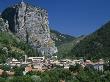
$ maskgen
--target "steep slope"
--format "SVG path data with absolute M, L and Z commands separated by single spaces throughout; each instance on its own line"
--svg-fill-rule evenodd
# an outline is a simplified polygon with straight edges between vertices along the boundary
M 67 39 L 66 43 L 64 43 L 58 46 L 57 49 L 58 47 L 58 52 L 55 54 L 59 57 L 57 58 L 62 58 L 60 59 L 65 58 L 72 58 L 71 54 L 69 54 L 69 51 L 70 53 L 73 48 L 74 47 L 82 40 L 83 40 L 85 36 L 81 36 L 79 37 L 72 39 L 74 40 L 68 41 Z
M 55 42 L 56 46 L 58 46 L 62 45 L 66 43 L 68 43 L 76 39 L 74 36 L 66 35 L 68 34 L 63 34 L 55 30 L 51 29 L 50 31 L 51 33 L 51 37 Z
M 13 6 L 8 8 L 3 11 L 2 16 L 5 19 L 9 21 L 9 27 L 10 31 L 14 33 L 15 35 L 21 39 L 26 42 L 33 47 L 33 48 L 38 49 L 39 52 L 43 55 L 52 55 L 57 52 L 57 48 L 55 46 L 54 42 L 51 38 L 50 35 L 50 31 L 48 23 L 48 14 L 46 10 L 39 7 L 35 7 L 26 3 L 22 2 L 19 4 L 17 4 Z
M 50 32 L 51 32 L 51 36 L 52 40 L 54 40 L 56 45 L 58 49 L 58 52 L 54 55 L 57 55 L 59 59 L 60 58 L 67 58 L 68 57 L 67 53 L 70 52 L 73 47 L 73 45 L 76 43 L 74 42 L 76 39 L 76 37 L 70 35 L 64 34 L 61 33 L 55 30 L 51 29 Z
M 6 58 L 7 59 L 11 57 L 12 58 L 13 57 L 19 59 L 25 55 L 27 54 L 29 56 L 34 56 L 39 54 L 37 52 L 35 55 L 35 50 L 33 49 L 27 44 L 23 42 L 18 38 L 11 33 L 8 29 L 8 25 L 6 21 L 6 24 L 2 18 L 0 18 L 0 63 L 6 62 Z
M 6 62 L 5 61 L 9 58 L 15 58 L 19 59 L 23 58 L 24 60 L 24 55 L 30 56 L 34 56 L 38 55 L 37 56 L 40 54 L 34 52 L 38 52 L 36 51 L 32 48 L 31 47 L 31 46 L 26 43 L 25 43 L 20 40 L 15 36 L 11 33 L 9 32 L 0 32 L 0 63 Z
M 8 21 L 5 22 L 3 19 L 3 17 L 2 19 L 0 15 L 0 33 L 1 31 L 4 32 L 5 30 L 5 32 L 9 31 L 8 27 L 9 29 Z
M 69 54 L 70 54 L 77 57 L 84 57 L 88 59 L 94 59 L 105 58 L 109 58 L 110 56 L 110 22 L 107 23 L 100 28 L 100 29 L 86 37 L 78 44 L 73 48 Z

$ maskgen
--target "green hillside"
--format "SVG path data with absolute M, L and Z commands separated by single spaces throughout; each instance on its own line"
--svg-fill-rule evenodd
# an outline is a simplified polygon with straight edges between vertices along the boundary
M 22 57 L 25 58 L 23 56 L 27 54 L 29 56 L 33 56 L 37 55 L 35 54 L 33 49 L 27 44 L 20 40 L 11 33 L 9 32 L 0 32 L 0 63 L 5 62 L 6 59 L 8 58 L 12 58 L 13 57 L 19 59 Z
M 76 37 L 71 36 L 66 34 L 63 34 L 59 32 L 52 29 L 50 30 L 51 32 L 51 38 L 54 40 L 56 45 L 58 49 L 58 52 L 54 55 L 57 55 L 59 59 L 60 58 L 67 58 L 68 56 L 68 52 L 70 52 L 73 47 L 74 43 L 74 40 L 76 40 Z
M 82 57 L 84 57 L 88 59 L 96 59 L 105 58 L 109 58 L 110 56 L 110 22 L 107 23 L 100 28 L 100 29 L 86 37 L 78 44 L 73 48 L 69 54 L 71 54 L 71 56 Z
M 85 36 L 81 36 L 79 37 L 78 37 L 74 39 L 71 41 L 69 41 L 58 46 L 58 53 L 55 54 L 59 57 L 57 58 L 71 58 L 71 54 L 68 53 L 71 52 L 72 48 L 76 46 Z
M 68 34 L 63 34 L 59 32 L 52 29 L 50 30 L 51 34 L 51 38 L 55 41 L 56 46 L 59 46 L 65 43 L 68 43 L 74 40 L 76 38 L 74 36 L 66 35 Z
M 55 54 L 59 57 L 57 58 L 68 58 L 68 52 L 70 52 L 74 44 L 72 40 L 71 42 L 62 44 L 63 45 L 58 46 L 58 53 Z

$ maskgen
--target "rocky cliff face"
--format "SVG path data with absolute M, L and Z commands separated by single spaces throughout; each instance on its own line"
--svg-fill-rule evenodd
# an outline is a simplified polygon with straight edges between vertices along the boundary
M 6 32 L 10 30 L 8 29 L 9 27 L 8 21 L 5 22 L 0 16 L 0 32 L 4 32 L 5 31 Z
M 37 48 L 39 52 L 43 53 L 41 54 L 44 55 L 52 55 L 57 52 L 57 47 L 56 49 L 55 44 L 53 40 L 51 39 L 50 34 L 50 30 L 48 24 L 48 14 L 46 10 L 38 7 L 34 7 L 23 2 L 21 2 L 21 3 L 14 6 L 6 9 L 2 14 L 2 17 L 5 19 L 9 21 L 9 29 L 17 36 L 24 41 L 30 44 L 33 48 Z

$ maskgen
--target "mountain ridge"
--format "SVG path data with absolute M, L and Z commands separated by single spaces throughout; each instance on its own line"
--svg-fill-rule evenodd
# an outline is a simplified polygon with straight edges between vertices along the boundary
M 91 34 L 87 36 L 78 44 L 74 47 L 73 48 L 70 53 L 72 54 L 70 55 L 75 55 L 77 57 L 83 57 L 89 59 L 95 59 L 106 58 L 110 57 L 110 52 L 109 54 L 110 48 L 110 42 L 109 44 L 110 40 L 109 38 L 110 32 L 110 21 L 105 24 L 100 28 Z
M 51 34 L 51 38 L 55 41 L 56 46 L 59 46 L 66 43 L 73 41 L 75 38 L 76 40 L 76 37 L 66 34 L 60 33 L 60 32 L 53 29 L 50 29 Z

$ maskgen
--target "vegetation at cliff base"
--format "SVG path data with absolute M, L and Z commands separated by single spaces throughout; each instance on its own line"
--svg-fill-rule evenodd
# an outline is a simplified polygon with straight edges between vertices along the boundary
M 19 59 L 24 58 L 24 55 L 33 56 L 35 56 L 36 55 L 33 48 L 26 43 L 21 40 L 12 34 L 13 33 L 7 32 L 0 32 L 0 63 L 7 62 L 5 61 L 9 58 L 14 58 Z

